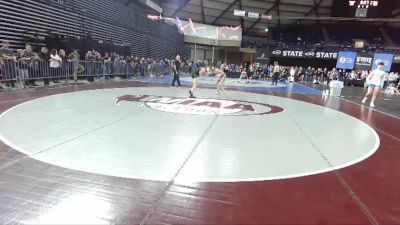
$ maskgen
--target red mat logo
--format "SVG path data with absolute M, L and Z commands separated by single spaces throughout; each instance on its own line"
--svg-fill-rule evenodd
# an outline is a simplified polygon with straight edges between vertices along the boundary
M 173 113 L 200 115 L 222 115 L 239 116 L 272 114 L 282 112 L 284 109 L 280 107 L 268 104 L 234 100 L 214 99 L 198 99 L 182 98 L 168 97 L 145 95 L 124 95 L 117 98 L 115 102 L 117 105 L 121 102 L 136 102 L 143 103 L 148 107 L 155 110 Z

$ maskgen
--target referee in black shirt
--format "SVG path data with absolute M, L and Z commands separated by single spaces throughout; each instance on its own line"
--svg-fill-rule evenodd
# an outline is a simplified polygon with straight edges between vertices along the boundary
M 181 86 L 179 77 L 179 73 L 181 65 L 181 60 L 179 54 L 178 56 L 177 54 L 176 59 L 173 64 L 173 72 L 174 76 L 171 86 L 175 86 L 175 82 L 177 81 L 179 87 Z

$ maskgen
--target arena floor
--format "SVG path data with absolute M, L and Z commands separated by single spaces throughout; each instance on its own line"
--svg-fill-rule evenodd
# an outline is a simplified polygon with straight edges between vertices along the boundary
M 400 151 L 400 118 L 340 98 L 324 96 L 317 90 L 298 84 L 282 84 L 273 88 L 269 82 L 262 81 L 240 84 L 233 80 L 227 79 L 227 92 L 217 96 L 213 79 L 201 80 L 202 86 L 196 93 L 197 99 L 187 99 L 190 79 L 182 78 L 184 88 L 169 87 L 170 79 L 147 78 L 143 79 L 18 92 L 0 93 L 0 224 L 400 224 Z

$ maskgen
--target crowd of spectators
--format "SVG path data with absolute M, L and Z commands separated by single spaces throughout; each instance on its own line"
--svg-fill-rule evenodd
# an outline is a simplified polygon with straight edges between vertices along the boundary
M 369 70 L 348 70 L 333 68 L 322 68 L 294 66 L 280 66 L 280 81 L 285 82 L 289 81 L 296 82 L 304 82 L 318 84 L 324 83 L 329 85 L 330 81 L 335 80 L 343 81 L 345 86 L 365 86 L 365 81 L 370 72 Z M 271 71 L 273 71 L 274 65 L 254 63 L 243 63 L 242 65 L 228 64 L 221 63 L 216 65 L 228 72 L 237 72 L 245 74 L 245 78 L 249 80 L 254 79 L 260 79 L 264 80 L 271 79 L 273 75 Z M 385 78 L 385 86 L 392 86 L 400 90 L 400 76 L 398 72 L 389 72 Z
M 72 80 L 77 83 L 79 79 L 84 79 L 92 83 L 96 78 L 113 79 L 126 79 L 135 76 L 153 76 L 162 77 L 166 74 L 170 74 L 173 62 L 173 59 L 158 59 L 129 55 L 119 54 L 115 52 L 105 52 L 102 54 L 95 50 L 88 51 L 83 53 L 76 49 L 69 53 L 62 49 L 53 49 L 50 51 L 45 47 L 41 47 L 39 52 L 34 51 L 30 44 L 26 44 L 24 49 L 17 50 L 11 49 L 9 42 L 3 42 L 0 53 L 0 89 L 7 87 L 12 88 L 18 85 L 25 87 L 34 87 L 38 86 L 37 81 L 42 81 L 44 85 L 49 85 L 51 81 L 56 84 L 62 80 L 65 82 Z M 333 68 L 322 68 L 291 66 L 280 66 L 280 79 L 283 81 L 318 83 L 328 83 L 332 80 L 338 80 L 343 81 L 345 85 L 364 86 L 365 80 L 369 73 L 367 70 L 345 70 Z M 213 65 L 227 72 L 244 73 L 247 79 L 269 79 L 272 77 L 273 65 L 254 63 L 244 63 L 240 65 L 218 62 Z M 387 74 L 385 84 L 399 88 L 399 74 L 392 72 Z M 181 72 L 190 74 L 195 66 L 195 62 L 182 60 Z M 207 65 L 211 65 L 212 61 L 208 60 L 201 63 Z
M 30 44 L 26 44 L 24 49 L 15 50 L 10 48 L 10 44 L 5 40 L 0 49 L 0 82 L 0 89 L 16 87 L 18 84 L 22 87 L 34 87 L 38 86 L 37 81 L 43 81 L 43 85 L 49 85 L 51 82 L 58 83 L 62 80 L 67 81 L 71 79 L 76 82 L 80 79 L 84 79 L 90 82 L 97 78 L 103 78 L 108 79 L 112 78 L 119 79 L 129 78 L 133 76 L 163 76 L 169 72 L 173 59 L 155 59 L 153 58 L 119 54 L 115 52 L 105 52 L 102 54 L 95 50 L 88 51 L 82 53 L 78 48 L 69 53 L 62 49 L 52 49 L 51 51 L 46 47 L 41 47 L 39 51 L 34 51 Z M 188 72 L 189 67 L 187 63 L 183 63 L 182 68 L 183 72 Z

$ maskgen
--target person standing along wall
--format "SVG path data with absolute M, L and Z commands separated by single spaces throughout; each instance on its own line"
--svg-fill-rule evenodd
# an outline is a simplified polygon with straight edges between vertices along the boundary
M 40 52 L 38 55 L 41 61 L 41 64 L 39 68 L 39 74 L 43 77 L 44 85 L 49 85 L 49 79 L 50 75 L 49 71 L 50 55 L 48 54 L 48 50 L 46 47 L 42 47 Z
M 58 79 L 60 76 L 61 72 L 61 68 L 62 60 L 60 56 L 59 57 L 58 52 L 56 49 L 52 49 L 51 51 L 50 58 L 50 75 L 53 79 L 54 84 L 55 83 L 59 83 Z
M 15 87 L 15 80 L 17 76 L 16 67 L 17 60 L 12 49 L 10 49 L 10 44 L 8 41 L 4 41 L 1 48 L 0 49 L 0 65 L 3 76 L 4 76 L 3 79 L 6 80 L 6 86 L 9 87 Z M 0 88 L 1 90 L 1 86 L 0 84 Z
M 77 76 L 79 71 L 78 71 L 80 66 L 79 62 L 80 58 L 80 56 L 77 49 L 73 49 L 73 51 L 68 57 L 68 58 L 72 63 L 72 71 L 73 78 L 75 83 L 77 83 Z
M 67 79 L 70 74 L 69 75 L 68 64 L 68 60 L 65 50 L 61 49 L 59 51 L 59 55 L 62 61 L 61 66 L 61 73 L 60 71 L 61 77 L 62 77 L 66 79 Z
M 20 59 L 23 65 L 22 64 L 22 68 L 24 68 L 24 80 L 26 81 L 25 83 L 30 86 L 36 87 L 38 86 L 35 81 L 31 68 L 31 61 L 35 55 L 30 44 L 26 44 L 25 46 L 25 50 L 23 50 L 22 56 L 20 53 Z

